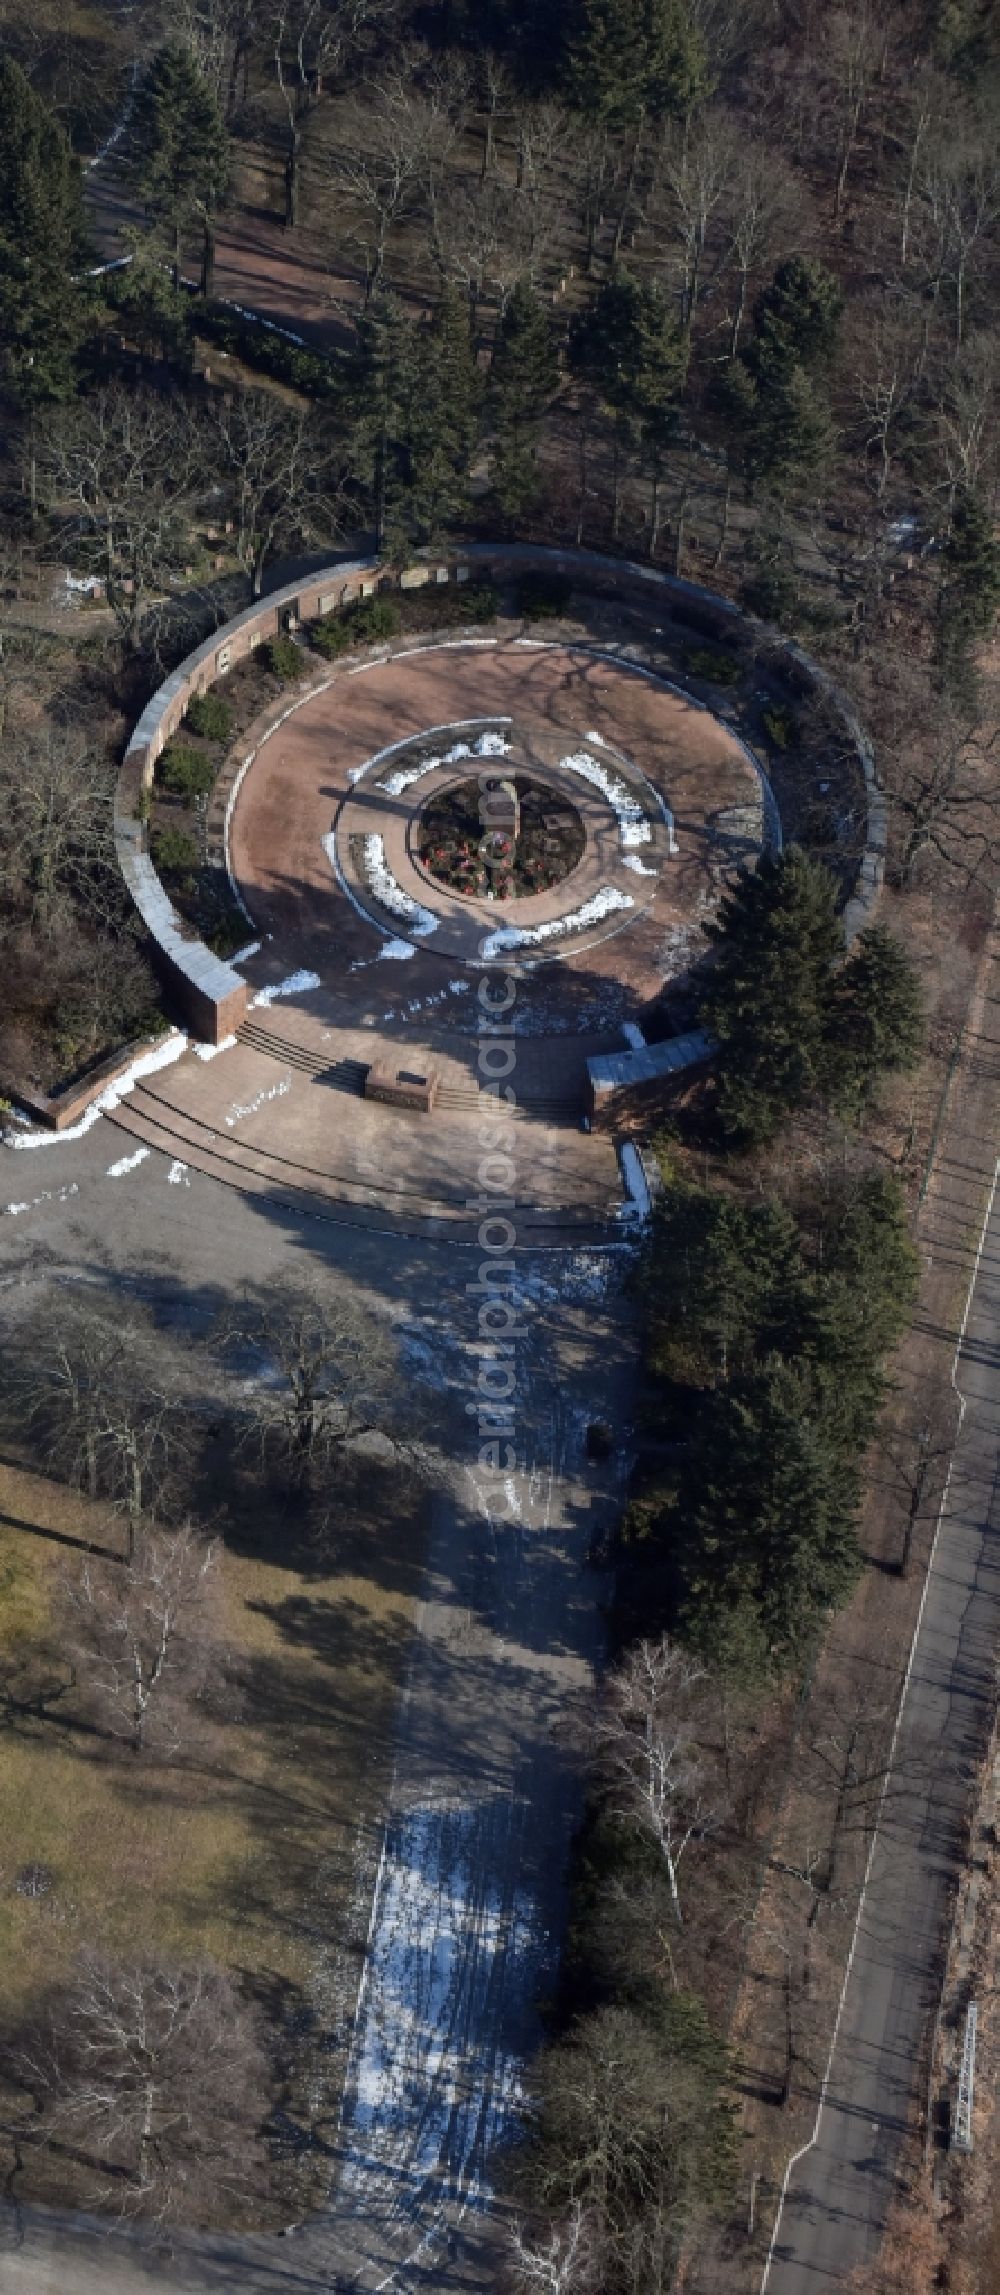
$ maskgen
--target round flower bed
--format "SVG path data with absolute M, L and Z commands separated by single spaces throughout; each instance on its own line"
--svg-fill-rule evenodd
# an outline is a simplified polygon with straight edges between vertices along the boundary
M 417 855 L 426 871 L 452 891 L 469 898 L 508 900 L 545 892 L 562 881 L 578 866 L 585 850 L 585 833 L 579 813 L 564 796 L 522 775 L 467 780 L 431 799 L 421 819 L 416 842 Z M 517 793 L 518 833 L 495 825 L 497 811 L 504 808 L 504 791 Z

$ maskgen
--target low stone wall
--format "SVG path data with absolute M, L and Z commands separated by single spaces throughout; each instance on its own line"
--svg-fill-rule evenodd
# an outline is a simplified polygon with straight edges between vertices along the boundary
M 119 777 L 115 813 L 116 843 L 123 876 L 151 936 L 166 989 L 194 1035 L 216 1044 L 235 1031 L 245 1015 L 249 990 L 238 972 L 204 946 L 174 910 L 149 856 L 143 805 L 160 752 L 181 723 L 191 698 L 204 692 L 271 637 L 380 591 L 411 590 L 474 579 L 501 582 L 528 570 L 567 576 L 578 589 L 649 603 L 683 629 L 711 639 L 730 639 L 752 658 L 766 658 L 769 673 L 783 679 L 793 695 L 815 694 L 838 713 L 857 772 L 867 812 L 866 842 L 853 894 L 844 910 L 845 937 L 850 941 L 874 911 L 883 882 L 887 819 L 870 746 L 847 698 L 806 654 L 729 602 L 656 568 L 583 550 L 500 543 L 471 545 L 404 568 L 391 568 L 369 559 L 335 564 L 250 606 L 191 653 L 152 697 L 133 733 Z M 406 651 L 409 638 L 376 652 Z M 446 630 L 440 640 L 447 643 L 456 633 Z
M 57 1132 L 70 1128 L 79 1121 L 98 1095 L 128 1075 L 135 1065 L 160 1049 L 167 1040 L 166 1034 L 153 1038 L 136 1040 L 97 1063 L 75 1082 L 50 1095 L 15 1081 L 6 1087 L 7 1097 L 18 1109 L 35 1118 L 38 1124 Z

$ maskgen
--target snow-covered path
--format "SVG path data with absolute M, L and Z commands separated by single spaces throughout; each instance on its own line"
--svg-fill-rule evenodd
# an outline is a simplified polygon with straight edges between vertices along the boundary
M 332 2203 L 344 2288 L 405 2291 L 466 2285 L 448 2263 L 457 2229 L 465 2222 L 464 2250 L 489 2247 L 490 2154 L 516 2130 L 523 2059 L 539 2038 L 538 2003 L 552 1987 L 563 1920 L 566 1853 L 580 1793 L 568 1716 L 590 1676 L 599 1640 L 595 1582 L 586 1567 L 587 1549 L 616 1497 L 614 1478 L 584 1464 L 583 1435 L 588 1417 L 616 1414 L 614 1389 L 621 1349 L 607 1347 L 607 1307 L 598 1295 L 618 1268 L 566 1261 L 563 1299 L 550 1261 L 546 1292 L 527 1299 L 520 1362 L 519 1470 L 493 1498 L 460 1458 L 437 1508 L 429 1577 L 402 1714 L 391 1811 L 376 1886 L 339 2134 L 342 2166 Z M 462 1410 L 458 1355 L 449 1383 Z

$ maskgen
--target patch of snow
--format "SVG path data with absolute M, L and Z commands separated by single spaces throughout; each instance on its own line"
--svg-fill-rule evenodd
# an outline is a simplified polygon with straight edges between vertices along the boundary
M 227 960 L 234 966 L 248 961 L 260 951 L 262 944 L 259 939 L 252 941 Z
M 401 939 L 392 939 L 384 942 L 378 951 L 376 961 L 408 961 L 416 955 L 416 949 L 412 943 Z
M 585 929 L 617 911 L 631 909 L 634 905 L 632 898 L 613 887 L 605 885 L 576 911 L 533 927 L 503 926 L 482 941 L 479 954 L 485 961 L 505 951 L 542 943 L 552 938 Z
M 523 1294 L 529 1302 L 538 1305 L 590 1304 L 604 1300 L 617 1279 L 631 1264 L 634 1247 L 622 1241 L 601 1252 L 589 1251 L 546 1255 L 546 1261 L 526 1269 L 521 1276 Z
M 451 764 L 472 757 L 499 757 L 509 754 L 511 745 L 501 733 L 488 731 L 471 743 L 460 741 L 445 753 L 432 755 L 414 766 L 398 769 L 376 785 L 392 797 L 401 796 L 406 789 L 438 767 Z
M 623 859 L 623 866 L 633 873 L 647 877 L 655 877 L 657 873 L 656 869 L 646 866 L 637 854 L 624 854 Z
M 16 1149 L 32 1149 L 50 1144 L 62 1145 L 81 1138 L 103 1114 L 112 1112 L 143 1078 L 176 1061 L 186 1048 L 188 1040 L 186 1033 L 176 1032 L 163 1043 L 138 1059 L 118 1078 L 100 1092 L 77 1124 L 61 1131 L 31 1130 L 20 1135 L 4 1133 L 4 1143 Z
M 667 928 L 654 960 L 657 971 L 665 978 L 673 977 L 679 970 L 692 962 L 698 954 L 703 952 L 705 943 L 701 929 L 696 923 L 678 923 Z
M 564 756 L 560 761 L 560 769 L 574 773 L 587 781 L 603 795 L 617 817 L 623 849 L 651 842 L 652 836 L 651 824 L 643 808 L 625 782 L 615 776 L 602 764 L 583 750 Z
M 190 1179 L 187 1165 L 176 1159 L 172 1163 L 167 1176 L 169 1184 L 181 1184 L 190 1188 Z
M 449 991 L 456 994 L 462 994 L 471 992 L 471 983 L 463 979 L 464 980 L 450 981 L 448 984 Z
M 370 833 L 363 839 L 363 867 L 367 884 L 381 906 L 409 923 L 417 936 L 425 936 L 437 930 L 438 919 L 402 889 L 386 863 L 384 841 L 379 833 Z
M 291 1078 L 288 1074 L 275 1085 L 261 1090 L 252 1102 L 246 1104 L 235 1103 L 225 1118 L 226 1126 L 231 1128 L 239 1121 L 258 1112 L 261 1107 L 274 1100 L 287 1095 L 291 1088 Z
M 320 986 L 319 974 L 306 970 L 299 970 L 273 986 L 263 988 L 250 999 L 249 1009 L 268 1007 L 277 999 L 306 993 Z
M 151 1151 L 148 1147 L 141 1147 L 133 1153 L 119 1159 L 107 1168 L 107 1177 L 119 1178 L 126 1175 L 135 1169 L 147 1159 Z
M 78 1184 L 73 1182 L 58 1190 L 43 1191 L 38 1197 L 25 1202 L 9 1203 L 1 1208 L 6 1216 L 16 1217 L 25 1214 L 49 1202 L 62 1203 L 79 1192 Z
M 628 1204 L 622 1207 L 623 1212 L 630 1213 L 644 1220 L 648 1219 L 651 1209 L 651 1199 L 649 1189 L 638 1152 L 633 1143 L 627 1142 L 621 1147 L 621 1163 L 622 1177 L 630 1199 Z
M 347 2078 L 342 2129 L 347 2187 L 362 2190 L 371 2205 L 373 2177 L 382 2182 L 395 2209 L 403 2181 L 409 2189 L 445 2168 L 451 2189 L 466 2200 L 485 2194 L 489 2151 L 513 2133 L 520 2095 L 517 2059 L 496 2043 L 490 2006 L 499 1985 L 528 2009 L 544 1952 L 530 1901 L 522 1889 L 503 1890 L 502 1880 L 483 1868 L 482 1833 L 490 1818 L 479 1803 L 467 1808 L 431 1804 L 403 1810 L 390 1821 L 378 1875 L 365 1972 Z
M 602 748 L 607 745 L 604 738 L 600 732 L 595 730 L 590 730 L 585 735 L 585 739 L 592 744 Z
M 230 1034 L 216 1045 L 212 1044 L 198 1044 L 194 1046 L 195 1056 L 200 1060 L 205 1062 L 213 1060 L 220 1053 L 235 1047 L 237 1040 L 236 1034 Z

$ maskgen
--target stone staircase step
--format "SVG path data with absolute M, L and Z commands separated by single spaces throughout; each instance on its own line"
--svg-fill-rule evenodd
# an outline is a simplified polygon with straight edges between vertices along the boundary
M 362 1097 L 368 1062 L 348 1057 L 328 1065 L 322 1055 L 294 1039 L 286 1038 L 249 1020 L 239 1030 L 239 1042 L 303 1073 L 322 1079 L 324 1084 Z M 577 1123 L 584 1108 L 583 1078 L 579 1090 L 550 1093 L 528 1087 L 519 1096 L 511 1111 L 514 1117 L 557 1124 Z M 442 1111 L 475 1113 L 482 1108 L 482 1089 L 470 1076 L 468 1083 L 441 1082 L 435 1103 Z M 399 1046 L 401 1058 L 406 1052 L 406 1045 Z
M 308 1167 L 251 1147 L 248 1143 L 221 1138 L 209 1127 L 141 1086 L 105 1119 L 121 1130 L 158 1151 L 248 1195 L 265 1195 L 303 1213 L 335 1219 L 341 1223 L 419 1237 L 436 1236 L 475 1245 L 478 1220 L 467 1215 L 463 1204 L 426 1197 L 385 1179 L 374 1188 L 346 1175 L 314 1172 Z M 518 1214 L 520 1247 L 561 1248 L 609 1239 L 616 1205 L 609 1201 L 605 1217 L 573 1207 L 525 1208 Z

